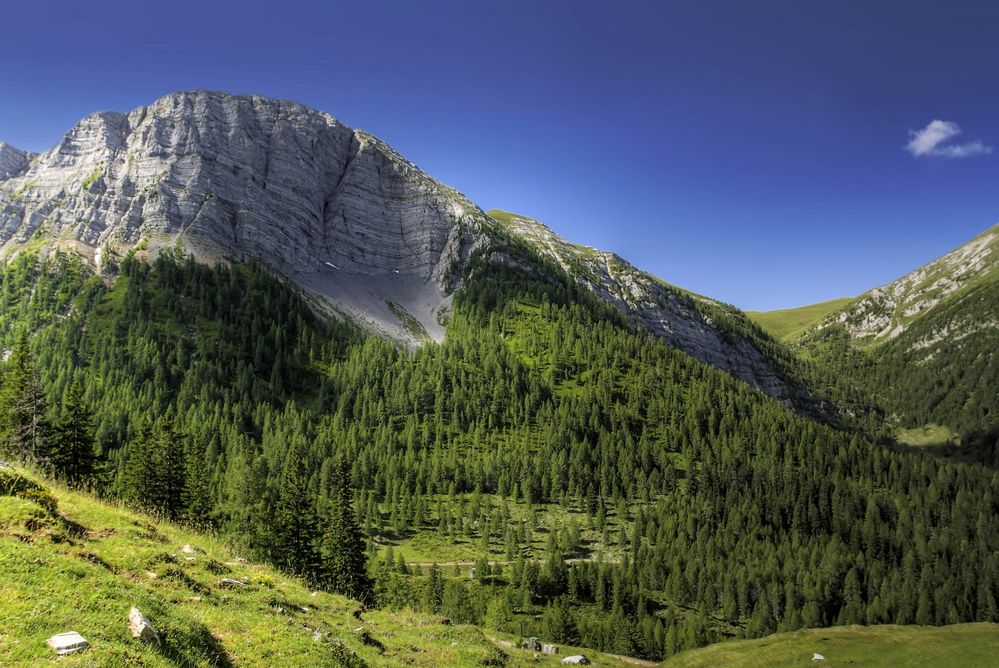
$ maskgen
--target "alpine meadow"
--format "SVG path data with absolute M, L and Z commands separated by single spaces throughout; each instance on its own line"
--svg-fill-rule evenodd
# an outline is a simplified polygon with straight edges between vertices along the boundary
M 858 296 L 770 312 L 750 312 L 669 283 L 612 252 L 574 243 L 528 215 L 484 208 L 426 173 L 379 138 L 297 102 L 199 89 L 174 93 L 128 112 L 99 112 L 81 119 L 49 150 L 38 153 L 0 144 L 0 665 L 219 666 L 518 666 L 572 662 L 623 665 L 819 665 L 996 665 L 999 649 L 999 226 L 994 226 L 913 272 Z

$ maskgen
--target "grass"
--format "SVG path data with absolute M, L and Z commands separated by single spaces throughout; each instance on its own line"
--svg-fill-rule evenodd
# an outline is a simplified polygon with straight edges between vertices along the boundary
M 907 445 L 917 447 L 951 445 L 958 443 L 958 435 L 949 427 L 930 423 L 922 426 L 913 428 L 899 428 L 896 432 L 896 437 L 899 442 Z
M 777 338 L 786 341 L 792 341 L 798 338 L 807 330 L 820 322 L 827 316 L 836 311 L 841 310 L 851 303 L 855 298 L 846 297 L 800 307 L 763 312 L 755 311 L 747 311 L 746 315 L 767 331 Z
M 742 666 L 876 666 L 923 666 L 963 668 L 967 666 L 995 666 L 999 660 L 999 624 L 977 623 L 938 627 L 895 626 L 891 625 L 866 627 L 858 626 L 812 629 L 774 635 L 755 640 L 726 642 L 682 653 L 666 661 L 663 668 L 689 668 L 715 666 L 737 667 Z M 825 661 L 811 661 L 814 653 L 824 655 Z
M 434 617 L 410 611 L 360 611 L 357 603 L 339 596 L 311 591 L 300 581 L 261 564 L 248 563 L 216 539 L 42 481 L 51 495 L 38 487 L 39 480 L 30 473 L 6 470 L 0 489 L 0 666 L 62 665 L 67 666 L 336 666 L 340 665 L 457 667 L 536 665 L 532 653 L 509 646 L 515 639 L 490 638 L 479 627 L 446 624 Z M 132 639 L 125 620 L 132 605 L 147 615 L 163 640 L 157 647 Z M 86 651 L 59 658 L 45 645 L 49 636 L 76 630 L 91 643 Z M 599 665 L 626 665 L 617 658 L 583 649 Z M 219 584 L 223 576 L 247 582 L 245 587 L 226 589 Z M 558 657 L 541 657 L 539 665 L 558 665 Z
M 540 560 L 546 558 L 548 538 L 552 530 L 564 527 L 574 520 L 579 530 L 580 543 L 577 551 L 566 556 L 573 560 L 601 560 L 609 562 L 620 561 L 631 544 L 621 545 L 619 541 L 621 525 L 630 531 L 632 518 L 619 518 L 617 509 L 610 508 L 606 517 L 607 543 L 593 518 L 579 508 L 568 508 L 552 503 L 537 503 L 530 506 L 522 501 L 514 502 L 507 499 L 512 524 L 519 527 L 523 521 L 531 523 L 530 516 L 533 511 L 535 529 L 530 534 L 530 542 L 520 546 L 524 558 Z M 432 513 L 429 522 L 415 530 L 396 532 L 387 528 L 377 536 L 378 552 L 377 557 L 382 560 L 390 547 L 395 558 L 401 556 L 407 563 L 425 566 L 434 563 L 441 565 L 459 563 L 468 564 L 482 557 L 494 563 L 509 564 L 505 551 L 505 538 L 502 532 L 491 534 L 488 550 L 483 549 L 482 528 L 475 529 L 472 536 L 457 532 L 454 537 L 438 532 L 436 513 Z M 493 495 L 482 495 L 482 504 L 497 511 L 504 499 Z M 428 496 L 430 509 L 436 508 L 438 500 L 448 497 Z M 473 497 L 469 493 L 456 497 L 467 502 Z M 383 521 L 387 521 L 389 516 L 387 512 L 382 512 Z

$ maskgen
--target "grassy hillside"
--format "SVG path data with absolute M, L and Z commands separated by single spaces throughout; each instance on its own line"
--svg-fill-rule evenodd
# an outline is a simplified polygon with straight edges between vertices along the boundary
M 534 666 L 533 653 L 513 648 L 516 638 L 497 634 L 491 639 L 474 626 L 442 624 L 442 619 L 405 611 L 360 611 L 357 603 L 341 597 L 308 590 L 301 582 L 265 566 L 246 562 L 215 539 L 104 503 L 88 495 L 37 483 L 33 477 L 3 466 L 0 470 L 0 619 L 4 620 L 0 643 L 0 665 L 139 666 L 317 665 L 332 666 Z M 159 647 L 133 640 L 125 619 L 132 605 L 146 614 L 163 638 Z M 86 651 L 59 659 L 45 644 L 51 635 L 72 630 L 81 633 L 91 644 Z M 583 649 L 599 666 L 635 665 L 606 655 Z M 219 585 L 224 577 L 242 580 L 247 586 L 228 589 Z M 557 657 L 543 658 L 541 665 L 558 665 Z
M 755 640 L 728 642 L 682 653 L 664 663 L 666 668 L 686 668 L 723 666 L 735 668 L 741 666 L 840 666 L 849 665 L 874 666 L 931 666 L 935 668 L 996 665 L 999 654 L 999 625 L 983 623 L 935 627 L 901 626 L 888 625 L 866 627 L 858 626 L 803 630 L 769 636 Z M 815 652 L 825 657 L 825 661 L 812 661 Z
M 808 329 L 822 321 L 829 314 L 844 308 L 856 298 L 846 297 L 800 307 L 762 312 L 758 311 L 746 311 L 747 315 L 760 326 L 777 338 L 787 341 L 795 340 Z

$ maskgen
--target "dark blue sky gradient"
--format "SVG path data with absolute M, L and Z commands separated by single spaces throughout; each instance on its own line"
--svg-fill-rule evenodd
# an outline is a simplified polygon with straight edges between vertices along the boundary
M 999 145 L 999 3 L 843 0 L 639 2 L 260 2 L 12 2 L 0 1 L 0 139 L 33 151 L 49 148 L 79 117 L 101 109 L 127 110 L 179 89 L 210 88 L 296 99 L 380 136 L 429 173 L 464 192 L 484 208 L 503 208 L 534 216 L 572 240 L 614 251 L 671 282 L 752 310 L 788 307 L 855 293 L 893 279 L 999 222 L 999 152 L 966 158 L 914 157 L 903 149 L 910 133 L 937 119 L 958 123 L 965 132 L 955 140 Z

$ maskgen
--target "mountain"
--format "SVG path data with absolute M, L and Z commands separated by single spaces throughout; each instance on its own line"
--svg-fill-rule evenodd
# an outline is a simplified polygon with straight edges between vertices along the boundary
M 845 307 L 827 316 L 817 325 L 818 329 L 837 324 L 842 325 L 858 346 L 874 345 L 899 338 L 911 329 L 922 328 L 922 336 L 911 344 L 924 350 L 943 338 L 957 339 L 972 335 L 976 331 L 999 327 L 999 322 L 982 318 L 967 306 L 960 306 L 978 286 L 993 286 L 999 279 L 999 223 L 960 247 L 892 282 L 862 295 Z M 949 322 L 945 329 L 940 329 L 940 323 L 925 325 L 936 313 L 955 307 L 966 312 L 967 320 Z
M 511 260 L 486 249 L 510 233 L 528 244 L 533 256 L 517 260 L 538 266 L 540 257 L 554 260 L 559 269 L 680 350 L 724 370 L 803 412 L 816 412 L 815 401 L 770 339 L 746 324 L 745 316 L 735 309 L 671 287 L 612 254 L 570 244 L 536 221 L 499 212 L 490 217 L 455 190 L 435 181 L 374 136 L 347 127 L 328 114 L 286 101 L 202 91 L 173 94 L 129 113 L 101 112 L 83 119 L 52 149 L 35 157 L 5 148 L 6 175 L 0 183 L 0 249 L 9 256 L 21 248 L 53 241 L 77 252 L 98 268 L 139 246 L 150 255 L 163 248 L 182 248 L 201 261 L 256 261 L 290 278 L 311 293 L 322 308 L 347 316 L 369 331 L 412 346 L 427 340 L 442 341 L 452 293 L 467 276 L 470 257 L 480 250 L 497 263 Z
M 59 239 L 98 265 L 142 243 L 151 251 L 179 246 L 202 261 L 236 260 L 260 262 L 294 279 L 348 315 L 371 320 L 375 328 L 397 320 L 384 302 L 390 299 L 410 311 L 439 339 L 444 334 L 434 312 L 447 304 L 444 292 L 453 288 L 454 264 L 465 259 L 480 238 L 485 216 L 459 194 L 435 182 L 380 141 L 363 132 L 350 129 L 327 114 L 294 103 L 255 96 L 235 96 L 201 91 L 171 95 L 129 113 L 101 112 L 83 119 L 52 149 L 31 159 L 30 164 L 2 182 L 0 201 L 0 238 L 7 253 L 35 239 Z M 405 331 L 396 324 L 388 333 Z
M 799 353 L 820 363 L 827 371 L 866 391 L 873 402 L 881 404 L 894 423 L 905 429 L 901 439 L 914 445 L 956 445 L 963 442 L 987 461 L 999 463 L 999 447 L 996 442 L 999 425 L 999 360 L 994 352 L 999 348 L 999 225 L 995 225 L 956 249 L 898 279 L 842 304 L 834 302 L 752 317 L 778 334 L 785 322 L 796 321 L 801 325 L 789 338 L 796 339 Z M 956 452 L 967 458 L 969 448 L 961 450 L 943 448 L 944 452 Z
M 0 222 L 6 254 L 0 270 L 0 456 L 58 483 L 92 489 L 109 500 L 214 534 L 242 556 L 270 564 L 296 585 L 266 578 L 250 593 L 255 617 L 304 585 L 365 600 L 378 620 L 408 614 L 420 630 L 376 640 L 418 662 L 436 657 L 420 650 L 444 637 L 433 618 L 507 634 L 654 660 L 717 641 L 834 625 L 999 622 L 999 501 L 993 469 L 930 457 L 897 446 L 879 420 L 890 408 L 873 383 L 883 368 L 839 326 L 821 329 L 814 348 L 789 348 L 732 307 L 669 285 L 609 253 L 574 245 L 525 215 L 483 211 L 417 170 L 379 142 L 294 103 L 199 92 L 174 95 L 130 114 L 98 114 L 84 121 L 58 145 L 0 182 Z M 83 549 L 129 574 L 127 535 L 105 534 L 96 509 L 69 517 L 97 533 L 65 536 L 18 506 L 20 528 L 43 531 L 16 559 L 0 559 L 0 582 L 22 582 L 26 560 Z M 66 625 L 120 588 L 98 564 L 62 571 L 79 576 L 59 610 Z M 176 609 L 180 637 L 203 642 L 223 613 L 206 606 Z M 177 605 L 175 583 L 192 590 L 213 584 L 204 571 L 173 563 L 161 592 Z M 160 537 L 148 562 L 165 572 L 174 539 Z M 490 648 L 475 634 L 450 640 L 476 654 Z M 517 664 L 510 656 L 478 656 L 490 665 Z M 987 390 L 969 386 L 953 394 L 960 402 Z M 37 578 L 25 585 L 26 596 L 49 590 Z M 117 598 L 96 619 L 120 615 Z

